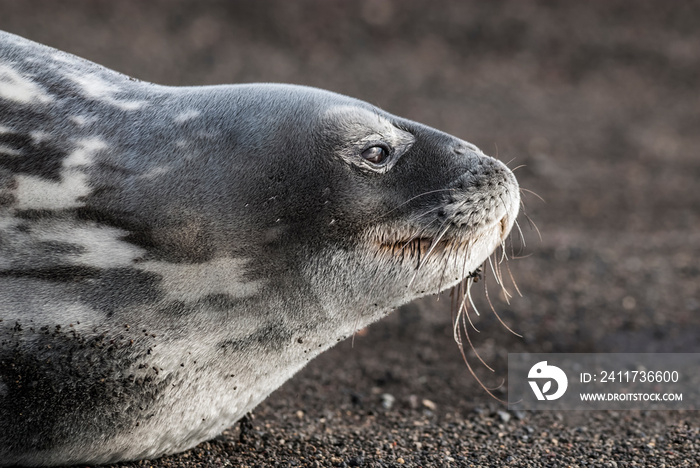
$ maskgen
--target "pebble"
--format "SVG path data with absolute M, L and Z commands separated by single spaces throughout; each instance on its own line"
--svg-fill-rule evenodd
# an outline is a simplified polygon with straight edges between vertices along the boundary
M 381 403 L 383 408 L 387 410 L 391 409 L 394 404 L 395 400 L 394 396 L 388 393 L 383 393 L 381 396 Z
M 422 405 L 428 409 L 432 411 L 434 411 L 437 409 L 437 405 L 432 401 L 428 399 L 423 399 L 422 401 Z
M 507 411 L 499 410 L 497 413 L 497 414 L 504 423 L 510 422 L 511 416 Z

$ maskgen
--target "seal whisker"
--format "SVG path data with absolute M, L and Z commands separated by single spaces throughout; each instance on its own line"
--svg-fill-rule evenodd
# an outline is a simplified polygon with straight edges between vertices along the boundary
M 465 246 L 463 242 L 457 241 L 448 243 L 448 250 L 445 260 L 442 274 L 440 280 L 438 291 L 442 291 L 442 283 L 450 263 L 450 258 L 454 255 L 455 262 L 456 264 L 460 254 Z M 463 257 L 467 258 L 467 252 L 465 248 Z
M 465 278 L 467 277 L 469 272 L 467 268 L 467 262 L 469 258 L 468 252 L 471 247 L 471 241 L 467 241 L 466 243 L 465 241 L 465 253 L 464 260 L 462 268 L 462 273 L 461 277 Z
M 443 255 L 444 259 L 443 265 L 442 272 L 439 279 L 437 291 L 438 293 L 442 290 L 442 286 L 446 271 L 449 265 L 449 261 L 450 257 L 454 250 L 453 244 L 449 244 L 446 248 Z M 439 294 L 436 299 L 439 301 Z
M 414 196 L 407 200 L 403 202 L 397 206 L 373 219 L 373 221 L 377 221 L 399 209 L 412 201 L 416 199 L 430 194 L 449 191 L 453 192 L 457 189 L 451 188 L 447 188 L 445 189 L 438 189 L 424 192 L 420 194 Z
M 536 231 L 541 242 L 542 242 L 542 237 L 541 233 L 539 229 L 532 219 L 527 215 L 527 213 L 523 211 L 523 215 L 525 216 L 529 223 Z
M 471 288 L 474 282 L 474 278 L 470 277 L 468 277 L 467 281 L 465 298 L 468 298 L 469 302 L 477 316 L 481 316 L 478 310 L 473 301 L 471 294 Z M 463 299 L 462 304 L 462 306 L 465 306 L 465 302 Z M 476 329 L 472 322 L 472 326 L 476 331 Z M 471 318 L 470 320 L 470 324 L 471 322 Z
M 466 323 L 464 320 L 464 316 L 469 316 L 466 311 L 462 318 L 462 328 L 469 344 L 472 350 L 482 364 L 488 369 L 494 373 L 494 369 L 486 363 L 484 359 L 480 355 L 474 346 L 469 335 Z M 472 323 L 472 327 L 477 331 L 474 327 Z M 471 324 L 471 319 L 470 322 Z
M 458 332 L 459 332 L 460 321 L 462 313 L 462 308 L 461 303 L 455 310 L 452 315 L 453 323 L 453 338 L 456 343 L 460 346 L 462 346 L 462 342 Z M 462 286 L 461 282 L 458 287 L 458 295 Z
M 486 393 L 493 398 L 498 401 L 505 404 L 508 403 L 494 395 L 490 389 L 486 387 L 476 374 L 469 363 L 465 353 L 463 347 L 459 346 L 460 352 L 467 367 L 469 371 L 472 376 Z
M 497 273 L 502 285 L 504 285 L 503 277 L 501 267 L 501 265 L 503 261 L 502 255 L 500 260 L 496 261 L 496 259 L 499 255 L 498 254 L 498 249 L 502 250 L 502 246 L 499 246 L 494 252 L 493 257 L 494 255 L 494 264 Z M 502 253 L 504 253 L 503 250 Z
M 506 263 L 506 266 L 508 270 L 512 283 L 520 297 L 523 297 L 523 295 L 519 289 L 519 288 L 515 280 L 511 270 L 508 263 Z
M 494 373 L 494 369 L 485 362 L 485 361 L 480 355 L 474 346 L 470 338 L 466 324 L 464 320 L 464 316 L 467 315 L 468 317 L 468 313 L 464 313 L 466 314 L 462 314 L 461 321 L 459 321 L 459 316 L 454 325 L 453 337 L 458 346 L 463 349 L 463 344 L 461 336 L 461 331 L 464 330 L 464 334 L 471 349 L 480 362 L 488 369 Z M 479 331 L 475 329 L 477 332 Z
M 462 328 L 463 330 L 471 349 L 480 361 L 485 367 L 493 372 L 494 370 L 484 361 L 476 350 L 470 338 L 464 319 L 464 315 L 469 315 L 467 310 L 464 314 L 461 306 L 455 315 L 454 308 L 452 313 L 453 325 L 453 339 L 457 345 L 468 367 L 469 367 L 464 350 L 462 338 Z M 464 284 L 461 282 L 457 288 L 457 297 L 461 294 L 460 290 Z M 455 304 L 453 295 L 451 292 L 451 296 L 453 300 L 453 304 Z M 475 331 L 478 331 L 474 326 Z
M 540 195 L 533 191 L 522 187 L 520 187 L 520 189 L 521 191 L 529 193 L 540 199 L 541 201 L 546 203 L 546 202 Z
M 498 275 L 496 271 L 495 270 L 492 260 L 492 255 L 489 255 L 487 258 L 490 265 L 491 269 L 493 273 L 497 284 L 500 285 L 501 283 Z
M 443 236 L 445 235 L 450 228 L 450 219 L 444 221 L 440 228 L 441 229 L 446 223 L 447 225 L 445 228 L 438 236 L 438 237 L 432 240 L 431 245 L 428 251 L 425 255 L 423 261 L 419 264 L 418 269 L 420 269 L 422 265 L 426 263 L 431 255 L 435 250 Z
M 459 349 L 464 362 L 473 378 L 477 381 L 484 391 L 486 391 L 489 396 L 500 402 L 505 403 L 504 401 L 494 395 L 491 390 L 494 390 L 486 387 L 483 383 L 478 377 L 471 366 L 466 356 L 463 345 L 461 345 L 461 330 L 458 330 L 459 341 L 458 342 L 458 349 Z M 494 369 L 487 365 L 481 358 L 471 342 L 465 327 L 465 334 L 473 352 L 477 356 L 484 366 L 492 372 L 495 372 Z M 493 389 L 498 388 L 503 385 L 503 380 L 498 386 Z
M 351 348 L 354 348 L 354 344 L 355 338 L 356 335 L 358 330 L 361 317 L 359 313 L 358 315 L 357 313 L 355 323 L 353 326 L 353 331 L 351 341 Z
M 523 247 L 526 247 L 526 242 L 522 231 L 517 219 L 514 222 L 515 226 L 516 225 L 521 241 L 521 252 Z M 512 255 L 512 257 L 515 257 L 515 255 Z
M 460 289 L 464 290 L 458 294 L 462 296 L 462 299 L 457 310 L 456 321 L 455 325 L 460 322 L 460 316 L 462 321 L 463 323 L 465 314 L 466 318 L 473 329 L 478 333 L 481 333 L 475 326 L 471 319 L 466 301 L 469 295 L 469 290 L 471 286 L 468 279 L 464 283 L 460 283 Z M 475 312 L 479 315 L 478 311 L 475 308 Z M 461 340 L 457 341 L 461 346 Z M 465 329 L 466 334 L 466 323 L 464 323 Z M 470 300 L 471 303 L 471 297 Z
M 433 213 L 442 209 L 442 207 L 438 206 L 413 217 L 408 220 L 409 223 L 414 223 L 421 219 L 429 214 Z
M 484 281 L 484 290 L 487 301 L 488 302 L 493 313 L 504 328 L 505 328 L 514 335 L 522 338 L 522 336 L 513 330 L 505 323 L 497 312 L 491 300 L 489 295 L 486 281 Z
M 408 240 L 407 240 L 399 250 L 400 254 L 408 245 L 412 246 L 412 248 L 420 250 L 421 249 L 420 242 L 420 237 L 423 233 L 429 229 L 429 227 L 438 219 L 435 219 L 427 225 L 423 227 L 418 229 L 416 233 Z M 416 240 L 418 241 L 418 245 L 413 245 Z
M 504 278 L 502 270 L 502 265 L 503 261 L 497 263 L 496 267 L 497 267 L 499 277 L 500 277 L 502 289 L 507 298 L 509 298 L 505 301 L 510 305 L 509 299 L 514 297 L 513 296 L 507 288 L 505 284 Z M 508 259 L 506 258 L 506 264 L 507 266 L 507 261 Z
M 412 285 L 417 276 L 417 274 L 423 265 L 427 262 L 430 255 L 434 250 L 445 233 L 449 230 L 450 226 L 449 224 L 450 220 L 446 219 L 438 229 L 439 231 L 446 224 L 448 224 L 447 226 L 440 234 L 437 238 L 431 240 L 431 243 L 427 253 L 423 257 L 422 259 L 419 258 L 417 267 L 411 280 L 409 283 L 409 287 Z M 419 254 L 421 249 L 419 247 Z
M 412 285 L 416 278 L 418 273 L 423 265 L 427 263 L 429 254 L 433 251 L 435 245 L 437 245 L 435 240 L 433 240 L 431 245 L 434 245 L 429 250 L 423 257 L 422 260 L 419 256 L 418 263 L 418 264 L 411 280 L 409 283 L 409 287 Z M 419 247 L 419 254 L 421 250 Z
M 505 302 L 510 305 L 509 299 L 512 297 L 505 287 L 503 280 L 499 273 L 498 268 L 494 267 L 494 263 L 492 260 L 492 254 L 488 258 L 489 263 L 492 271 L 496 280 L 497 284 L 501 286 L 501 289 L 504 294 Z

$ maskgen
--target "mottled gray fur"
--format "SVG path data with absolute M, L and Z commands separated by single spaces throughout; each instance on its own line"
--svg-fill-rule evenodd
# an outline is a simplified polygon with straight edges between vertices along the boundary
M 308 87 L 268 84 L 198 87 L 166 87 L 138 81 L 81 59 L 6 33 L 0 33 L 0 464 L 45 465 L 110 462 L 159 456 L 187 449 L 230 426 L 319 353 L 403 303 L 456 284 L 477 267 L 508 234 L 520 205 L 517 183 L 507 168 L 466 142 L 348 97 Z M 361 156 L 374 145 L 383 147 L 389 156 L 378 164 Z M 436 249 L 425 258 L 433 241 Z

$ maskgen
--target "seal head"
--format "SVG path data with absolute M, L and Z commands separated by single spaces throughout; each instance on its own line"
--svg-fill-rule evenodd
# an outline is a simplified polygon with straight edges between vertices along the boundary
M 474 271 L 507 236 L 519 209 L 519 188 L 509 169 L 467 142 L 420 124 L 387 113 L 365 102 L 314 88 L 273 84 L 196 87 L 167 87 L 138 81 L 78 58 L 6 33 L 0 33 L 0 464 L 45 465 L 112 462 L 155 457 L 187 449 L 221 432 L 249 411 L 319 353 L 405 302 L 454 286 Z

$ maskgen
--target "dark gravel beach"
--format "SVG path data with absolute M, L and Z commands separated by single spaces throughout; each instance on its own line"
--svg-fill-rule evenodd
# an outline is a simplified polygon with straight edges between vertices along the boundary
M 465 343 L 470 366 L 498 398 L 506 399 L 507 353 L 534 352 L 700 352 L 700 2 L 608 1 L 604 2 L 460 1 L 169 1 L 0 1 L 0 28 L 78 55 L 141 79 L 171 85 L 259 82 L 286 82 L 316 86 L 370 101 L 388 111 L 464 138 L 513 167 L 523 189 L 524 209 L 538 229 L 520 214 L 525 246 L 513 232 L 515 259 L 502 266 L 507 287 L 514 297 L 507 303 L 487 263 L 486 281 L 478 283 L 472 293 L 481 316 L 471 316 L 478 331 L 470 334 L 475 350 L 495 371 L 487 370 Z M 285 466 L 397 467 L 403 466 L 544 466 L 549 467 L 700 466 L 700 413 L 693 411 L 512 412 L 486 392 L 470 373 L 452 336 L 450 297 L 446 294 L 407 305 L 318 358 L 256 408 L 251 427 L 241 436 L 239 426 L 187 452 L 157 460 L 120 464 L 124 467 Z M 492 313 L 482 286 L 485 282 L 499 317 L 522 338 L 508 331 Z M 508 267 L 523 297 L 518 295 L 507 271 Z

